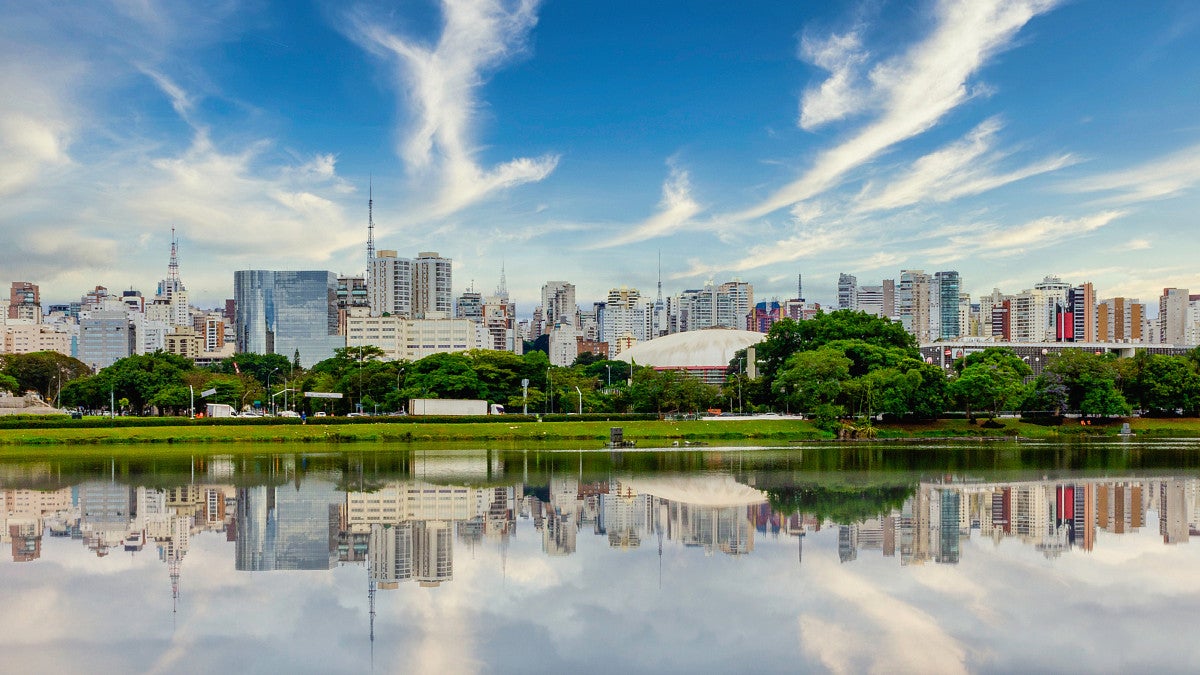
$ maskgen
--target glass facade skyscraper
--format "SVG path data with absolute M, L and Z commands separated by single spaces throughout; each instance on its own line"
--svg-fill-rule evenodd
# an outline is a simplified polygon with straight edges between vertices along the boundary
M 237 351 L 264 354 L 276 353 L 291 358 L 299 350 L 301 365 L 307 368 L 322 360 L 332 357 L 335 349 L 345 346 L 345 337 L 338 334 L 337 275 L 328 271 L 289 271 L 244 270 L 235 272 L 236 329 Z

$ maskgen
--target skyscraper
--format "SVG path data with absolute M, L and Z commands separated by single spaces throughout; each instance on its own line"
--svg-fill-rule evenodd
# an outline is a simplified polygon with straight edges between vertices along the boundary
M 242 270 L 235 272 L 236 329 L 237 351 L 261 354 L 282 354 L 290 359 L 299 350 L 301 363 L 305 368 L 333 356 L 335 349 L 345 346 L 345 338 L 338 334 L 337 275 L 327 271 L 288 271 Z
M 1189 289 L 1171 288 L 1164 288 L 1159 300 L 1159 326 L 1160 342 L 1177 345 L 1186 344 L 1187 323 L 1189 304 Z
M 442 257 L 436 252 L 420 252 L 413 262 L 413 298 L 412 309 L 414 318 L 425 318 L 432 313 L 440 313 L 445 317 L 451 316 L 453 309 L 452 280 L 452 260 Z
M 857 280 L 855 276 L 850 274 L 840 273 L 838 282 L 837 309 L 849 309 L 854 310 L 858 308 L 858 291 Z
M 959 309 L 961 280 L 958 271 L 942 271 L 935 274 L 938 284 L 938 290 L 940 302 L 939 331 L 939 338 L 943 340 L 957 339 L 965 333 Z

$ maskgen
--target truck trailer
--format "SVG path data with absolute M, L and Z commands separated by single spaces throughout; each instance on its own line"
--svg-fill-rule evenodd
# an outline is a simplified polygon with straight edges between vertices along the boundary
M 234 415 L 232 406 L 225 404 L 217 404 L 209 403 L 206 407 L 206 416 L 212 418 L 233 417 Z
M 499 406 L 490 406 L 486 400 L 461 399 L 410 399 L 408 406 L 408 414 L 417 416 L 426 415 L 456 415 L 467 416 L 476 415 L 481 416 L 490 414 L 502 414 L 503 408 Z

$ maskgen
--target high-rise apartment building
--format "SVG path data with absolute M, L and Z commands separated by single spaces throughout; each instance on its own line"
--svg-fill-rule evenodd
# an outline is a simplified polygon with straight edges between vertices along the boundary
M 1134 299 L 1116 297 L 1100 301 L 1097 307 L 1097 340 L 1107 342 L 1139 343 L 1144 341 L 1143 332 L 1143 323 L 1145 315 L 1145 305 Z
M 542 334 L 549 334 L 558 325 L 563 325 L 573 328 L 578 327 L 578 308 L 576 302 L 576 290 L 574 285 L 566 281 L 547 281 L 542 288 Z
M 932 323 L 931 292 L 933 278 L 921 270 L 902 270 L 897 295 L 897 312 L 904 328 L 913 334 L 921 344 L 927 344 L 936 339 L 931 330 Z
M 837 300 L 837 309 L 858 309 L 858 288 L 856 276 L 840 272 L 838 281 Z
M 371 271 L 369 275 L 368 292 L 369 304 L 374 315 L 389 314 L 407 317 L 413 315 L 413 265 L 410 259 L 398 257 L 396 250 L 379 250 L 372 262 Z
M 29 282 L 19 281 L 14 281 L 11 285 L 7 317 L 11 319 L 17 319 L 28 320 L 36 323 L 40 322 L 42 317 L 40 299 L 40 293 L 38 285 Z
M 450 316 L 453 310 L 452 271 L 452 260 L 442 257 L 436 252 L 420 252 L 413 262 L 413 315 L 417 318 L 424 318 L 427 314 L 436 312 L 444 316 Z
M 891 279 L 883 279 L 880 285 L 865 285 L 857 287 L 857 303 L 852 308 L 875 316 L 889 318 L 896 316 L 896 294 L 895 281 Z
M 1171 288 L 1164 288 L 1159 300 L 1159 342 L 1176 345 L 1183 345 L 1187 343 L 1189 300 L 1189 289 Z
M 282 354 L 290 359 L 299 351 L 301 365 L 307 368 L 322 360 L 332 357 L 335 349 L 345 346 L 345 338 L 339 334 L 339 314 L 337 304 L 337 275 L 327 271 L 289 271 L 244 270 L 235 272 L 234 286 L 236 305 L 236 337 L 237 351 L 261 354 Z
M 1092 282 L 1087 282 L 1071 289 L 1070 302 L 1070 309 L 1073 316 L 1074 326 L 1074 339 L 1078 342 L 1096 342 L 1096 300 Z

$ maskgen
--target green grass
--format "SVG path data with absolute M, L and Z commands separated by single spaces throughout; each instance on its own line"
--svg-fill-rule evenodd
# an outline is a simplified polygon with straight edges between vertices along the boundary
M 747 419 L 733 420 L 647 421 L 643 420 L 534 422 L 517 420 L 455 423 L 396 421 L 363 423 L 216 425 L 145 426 L 0 429 L 0 446 L 208 443 L 273 443 L 436 442 L 474 441 L 504 443 L 522 443 L 575 441 L 594 442 L 601 448 L 608 440 L 610 427 L 621 426 L 625 438 L 645 447 L 670 445 L 674 441 L 736 442 L 757 440 L 779 442 L 833 439 L 833 434 L 819 430 L 809 422 L 796 420 Z M 962 420 L 942 420 L 926 423 L 883 424 L 876 427 L 879 440 L 934 438 L 996 438 L 1017 436 L 1039 439 L 1117 436 L 1122 420 L 1087 425 L 1071 424 L 1045 426 L 1007 419 L 999 421 L 1001 428 L 988 428 Z M 1200 437 L 1200 419 L 1132 419 L 1131 424 L 1138 436 L 1165 437 Z

